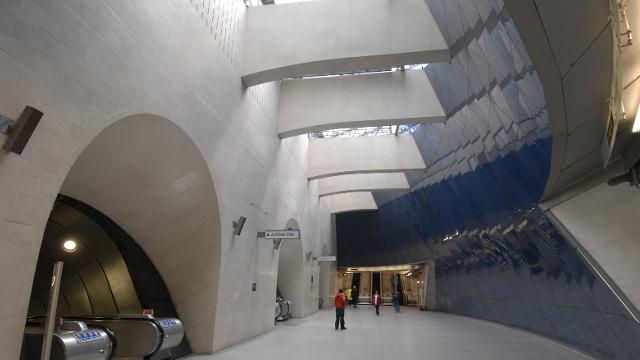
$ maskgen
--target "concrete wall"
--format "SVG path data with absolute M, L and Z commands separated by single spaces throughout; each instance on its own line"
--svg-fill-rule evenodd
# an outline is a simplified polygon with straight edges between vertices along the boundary
M 557 218 L 620 288 L 629 299 L 636 307 L 640 309 L 640 190 L 625 184 L 611 187 L 606 184 L 602 184 L 554 207 L 550 210 Z
M 336 128 L 413 124 L 429 122 L 443 122 L 446 118 L 443 110 L 433 89 L 424 72 L 420 70 L 329 77 L 283 80 L 280 86 L 280 98 L 278 128 L 281 137 L 285 137 Z
M 422 0 L 325 0 L 272 6 L 252 7 L 248 9 L 245 47 L 243 57 L 243 79 L 247 86 L 292 77 L 325 73 L 338 72 L 411 64 L 448 61 L 448 48 L 428 8 Z
M 218 217 L 211 213 L 211 221 L 220 223 L 220 274 L 215 313 L 215 337 L 191 343 L 197 352 L 207 352 L 220 349 L 270 330 L 273 325 L 273 296 L 276 282 L 277 256 L 271 243 L 256 239 L 256 232 L 268 228 L 278 228 L 292 218 L 297 220 L 303 233 L 303 251 L 317 253 L 330 241 L 330 215 L 318 198 L 317 189 L 308 183 L 306 165 L 308 141 L 301 137 L 280 141 L 276 133 L 277 86 L 267 85 L 246 89 L 242 85 L 238 68 L 240 56 L 235 45 L 243 36 L 244 7 L 240 0 L 217 1 L 228 16 L 218 18 L 220 25 L 212 26 L 202 7 L 184 0 L 168 1 L 103 2 L 98 0 L 81 2 L 1 0 L 0 9 L 0 113 L 15 119 L 26 104 L 39 108 L 45 115 L 22 156 L 0 154 L 0 283 L 3 289 L 0 298 L 0 350 L 5 358 L 17 358 L 42 234 L 52 204 L 75 161 L 104 129 L 133 114 L 154 114 L 172 122 L 184 132 L 200 153 L 214 185 L 219 211 Z M 248 219 L 241 236 L 233 237 L 232 221 L 243 215 Z M 316 271 L 313 264 L 305 264 L 301 277 L 308 278 Z M 310 289 L 304 301 L 317 301 Z M 251 292 L 251 282 L 257 282 L 257 292 Z M 196 299 L 201 294 L 188 294 Z
M 435 311 L 437 308 L 437 296 L 436 275 L 435 263 L 432 261 L 428 261 L 430 262 L 425 263 L 423 267 L 422 279 L 420 280 L 424 281 L 424 290 L 425 294 L 424 309 L 427 310 L 431 310 Z

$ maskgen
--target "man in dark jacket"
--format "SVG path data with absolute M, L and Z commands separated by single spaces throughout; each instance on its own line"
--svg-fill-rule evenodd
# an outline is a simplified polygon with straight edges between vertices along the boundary
M 394 308 L 395 308 L 395 312 L 398 313 L 400 312 L 400 295 L 398 291 L 396 289 L 393 293 L 393 299 L 392 297 Z
M 342 330 L 346 329 L 345 324 L 344 318 L 345 308 L 347 304 L 347 299 L 342 288 L 340 288 L 335 296 L 335 303 L 336 313 L 335 328 L 337 331 L 339 323 Z

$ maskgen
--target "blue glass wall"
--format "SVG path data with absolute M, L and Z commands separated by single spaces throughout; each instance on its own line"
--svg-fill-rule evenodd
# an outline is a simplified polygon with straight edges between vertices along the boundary
M 515 180 L 504 173 L 504 165 L 498 160 L 476 171 L 415 191 L 384 204 L 377 212 L 340 213 L 337 217 L 339 266 L 406 263 L 435 259 L 437 310 L 494 321 L 528 330 L 556 339 L 605 359 L 640 359 L 640 328 L 606 285 L 552 226 L 526 193 L 517 195 Z M 512 180 L 495 182 L 496 175 L 504 175 Z M 510 196 L 498 196 L 502 184 Z M 497 168 L 503 170 L 492 173 Z
M 427 170 L 407 173 L 413 189 L 408 193 L 374 193 L 379 206 L 378 211 L 338 214 L 336 219 L 339 266 L 396 264 L 434 260 L 436 265 L 437 310 L 480 318 L 522 328 L 562 341 L 605 359 L 640 359 L 640 326 L 632 319 L 612 292 L 556 230 L 537 207 L 548 177 L 552 140 L 542 87 L 516 29 L 499 0 L 426 0 L 452 50 L 452 64 L 431 64 L 425 70 L 450 119 L 444 124 L 430 124 L 422 126 L 413 134 L 427 166 Z

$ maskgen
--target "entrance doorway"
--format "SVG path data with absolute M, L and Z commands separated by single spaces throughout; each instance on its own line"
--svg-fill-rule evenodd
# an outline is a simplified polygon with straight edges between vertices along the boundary
M 381 289 L 381 275 L 379 272 L 376 272 L 372 273 L 372 295 L 375 294 L 376 290 L 379 294 L 382 294 Z

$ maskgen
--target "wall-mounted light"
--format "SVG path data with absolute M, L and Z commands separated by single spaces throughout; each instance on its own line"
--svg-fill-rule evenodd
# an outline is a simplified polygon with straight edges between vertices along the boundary
M 43 115 L 41 111 L 30 106 L 26 106 L 19 118 L 15 121 L 0 114 L 0 133 L 8 135 L 8 137 L 2 149 L 7 152 L 12 152 L 17 154 L 21 154 L 26 146 L 35 129 Z
M 62 246 L 64 251 L 69 253 L 74 252 L 77 250 L 77 243 L 75 240 L 69 239 L 65 241 L 64 242 Z
M 234 235 L 240 236 L 238 235 L 240 235 L 246 220 L 247 219 L 243 216 L 240 216 L 237 221 L 233 221 L 233 223 Z

